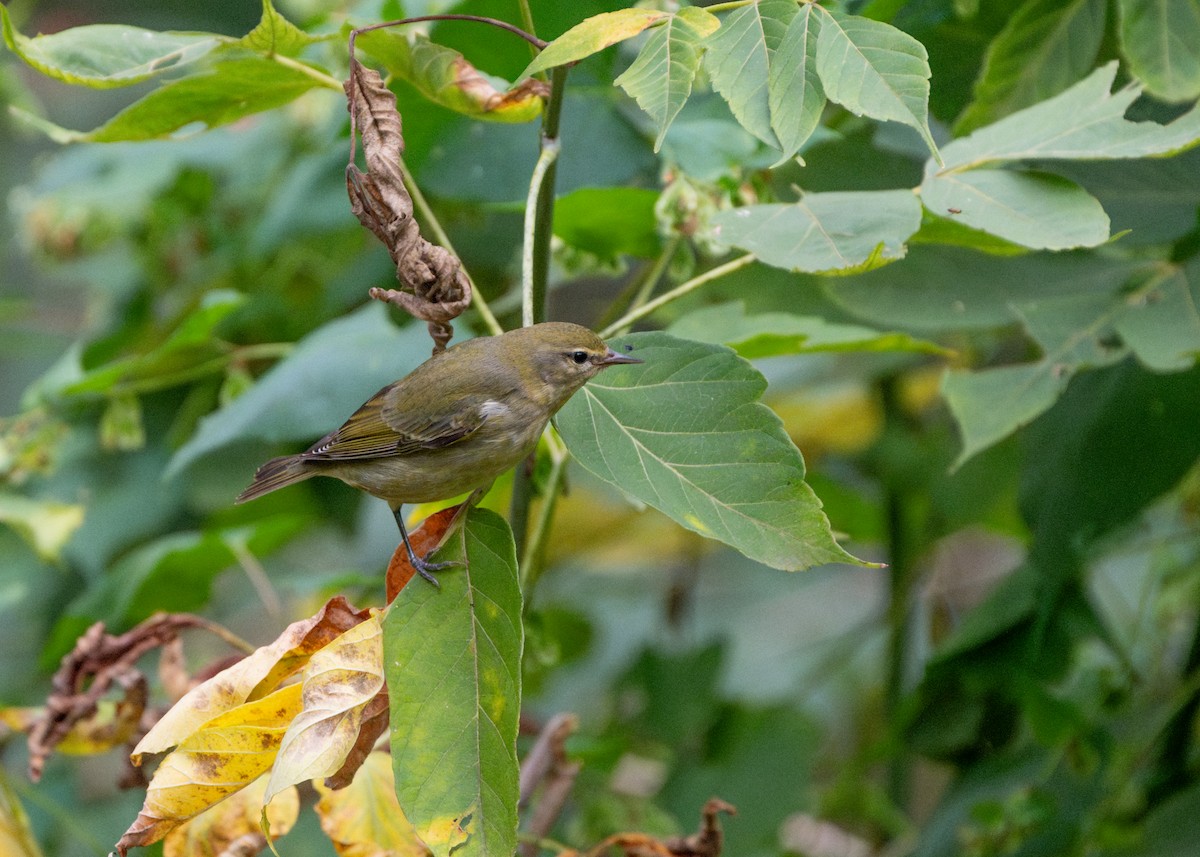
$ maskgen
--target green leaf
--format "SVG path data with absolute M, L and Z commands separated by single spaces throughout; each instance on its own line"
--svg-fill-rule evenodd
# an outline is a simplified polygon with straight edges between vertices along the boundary
M 159 32 L 124 25 L 91 25 L 73 28 L 56 33 L 29 38 L 16 31 L 6 6 L 0 4 L 0 23 L 7 46 L 25 62 L 42 73 L 67 83 L 98 88 L 110 88 L 130 85 L 196 61 L 227 39 L 211 33 Z
M 1151 289 L 1138 289 L 1135 299 L 1124 303 L 1124 311 L 1115 321 L 1115 329 L 1144 365 L 1155 371 L 1168 372 L 1184 370 L 1192 367 L 1200 354 L 1200 257 L 1194 257 L 1186 267 L 1170 269 L 1158 278 Z
M 666 12 L 630 8 L 596 15 L 584 20 L 547 45 L 529 65 L 518 75 L 518 79 L 529 77 L 541 71 L 581 60 L 612 45 L 636 36 L 652 25 L 668 17 Z
M 482 73 L 470 63 L 457 51 L 432 42 L 421 34 L 404 35 L 381 30 L 362 34 L 356 44 L 383 64 L 388 72 L 410 83 L 429 100 L 461 114 L 484 120 L 511 123 L 527 122 L 539 116 L 543 108 L 545 84 L 527 80 L 524 85 L 511 87 L 508 82 Z
M 1106 0 L 1072 0 L 1065 4 L 1058 0 L 1027 0 L 1009 19 L 1004 28 L 989 45 L 982 70 L 975 85 L 974 100 L 956 123 L 956 131 L 966 133 L 1057 94 L 1085 76 L 1092 68 L 1105 31 Z
M 1042 362 L 975 371 L 951 370 L 944 376 L 941 391 L 959 427 L 963 447 L 953 466 L 957 468 L 975 455 L 1006 437 L 1050 408 L 1066 387 L 1068 375 L 1055 372 L 1052 364 Z
M 846 273 L 875 267 L 904 257 L 904 243 L 921 225 L 921 206 L 915 196 L 908 190 L 808 193 L 795 203 L 748 206 L 718 213 L 711 221 L 717 238 L 722 242 L 752 252 L 766 264 L 793 271 Z
M 1035 363 L 989 369 L 977 372 L 951 371 L 944 377 L 942 392 L 961 430 L 963 447 L 954 467 L 1007 436 L 1051 407 L 1066 388 L 1070 377 L 1082 368 L 1105 366 L 1122 358 L 1126 352 L 1111 337 L 1113 323 L 1124 311 L 1124 301 L 1102 293 L 1046 298 L 1015 305 L 1013 309 L 1030 335 L 1043 349 L 1043 358 Z
M 1114 61 L 1097 69 L 1086 78 L 1058 95 L 954 141 L 943 148 L 944 167 L 940 168 L 930 162 L 926 166 L 926 177 L 953 171 L 1028 159 L 1098 160 L 1168 155 L 1181 151 L 1200 142 L 1200 106 L 1166 125 L 1149 122 L 1130 122 L 1124 118 L 1125 112 L 1141 93 L 1137 87 L 1125 87 L 1112 94 L 1111 89 L 1118 67 Z
M 165 137 L 195 124 L 210 128 L 230 123 L 251 114 L 272 109 L 289 103 L 305 92 L 321 84 L 306 73 L 260 56 L 247 57 L 218 61 L 205 71 L 165 84 L 123 110 L 103 125 L 89 132 L 71 131 L 34 118 L 34 124 L 60 142 L 110 142 L 155 139 Z
M 575 458 L 595 475 L 671 517 L 686 528 L 730 545 L 755 560 L 780 569 L 799 570 L 830 562 L 865 564 L 845 552 L 834 540 L 819 500 L 804 481 L 804 458 L 786 434 L 778 417 L 759 401 L 767 382 L 752 366 L 724 347 L 676 339 L 663 333 L 641 333 L 619 339 L 617 347 L 626 343 L 646 362 L 607 371 L 574 396 L 557 416 L 558 428 Z
M 821 21 L 816 53 L 817 71 L 827 97 L 857 114 L 883 121 L 896 121 L 918 130 L 935 159 L 939 156 L 928 125 L 929 69 L 927 53 L 923 45 L 905 33 L 883 22 L 829 11 L 818 7 L 824 15 Z
M 277 54 L 292 57 L 300 53 L 305 47 L 320 40 L 308 34 L 294 25 L 277 11 L 269 0 L 262 0 L 262 19 L 251 31 L 238 42 L 241 46 L 269 55 Z
M 999 169 L 974 169 L 961 171 L 946 171 L 929 176 L 921 185 L 921 200 L 927 208 L 939 212 L 952 212 L 957 222 L 1033 249 L 1059 250 L 1100 245 L 1109 239 L 1109 219 L 1100 203 L 1082 188 L 1066 179 L 1048 174 Z
M 215 339 L 215 330 L 222 321 L 246 302 L 246 295 L 230 290 L 216 290 L 206 294 L 197 308 L 186 314 L 179 326 L 161 345 L 143 354 L 117 359 L 90 370 L 51 394 L 67 396 L 84 396 L 105 393 L 124 394 L 135 391 L 144 391 L 174 386 L 223 369 L 224 361 L 218 359 L 216 365 L 209 363 L 226 351 Z
M 820 19 L 812 4 L 804 4 L 792 18 L 769 66 L 768 77 L 768 105 L 773 129 L 786 159 L 792 157 L 808 140 L 817 127 L 826 103 L 826 98 L 816 68 L 816 48 L 818 39 Z
M 791 18 L 797 14 L 796 5 L 788 0 L 762 0 L 734 10 L 722 23 L 721 27 L 707 39 L 704 62 L 714 89 L 725 99 L 738 122 L 748 131 L 769 145 L 780 149 L 780 143 L 773 130 L 769 102 L 768 83 L 772 56 L 782 41 Z
M 1118 0 L 1120 44 L 1130 70 L 1152 95 L 1167 101 L 1186 101 L 1200 96 L 1200 0 Z
M 554 234 L 569 244 L 609 261 L 625 254 L 647 258 L 656 256 L 660 248 L 655 207 L 659 194 L 649 189 L 633 188 L 583 188 L 560 198 L 555 205 L 553 227 Z
M 389 689 L 392 755 L 397 795 L 404 813 L 436 857 L 469 857 L 514 854 L 517 842 L 518 765 L 515 746 L 521 702 L 522 609 L 513 536 L 505 521 L 488 510 L 470 509 L 462 531 L 437 558 L 465 564 L 438 573 L 439 589 L 416 578 L 400 592 L 389 611 L 384 626 L 385 672 Z
M 650 117 L 657 129 L 654 150 L 658 152 L 668 129 L 691 94 L 693 81 L 700 67 L 704 39 L 720 24 L 714 16 L 698 7 L 685 7 L 651 32 L 631 66 L 614 81 L 615 85 L 622 87 Z
M 60 556 L 62 549 L 84 521 L 84 507 L 80 505 L 37 500 L 6 492 L 0 492 L 0 522 L 9 526 L 23 538 L 44 561 L 55 561 Z
M 687 314 L 669 326 L 666 332 L 677 338 L 728 345 L 744 358 L 752 359 L 801 353 L 858 351 L 883 352 L 913 352 L 931 354 L 947 354 L 946 350 L 932 342 L 916 339 L 904 333 L 880 331 L 857 325 L 832 323 L 815 316 L 802 316 L 780 312 L 762 313 L 748 317 L 743 302 L 736 301 L 702 308 Z
M 1021 256 L 998 257 L 955 247 L 913 246 L 903 265 L 894 265 L 851 278 L 826 281 L 825 291 L 838 306 L 875 326 L 934 332 L 948 332 L 982 330 L 1013 324 L 1011 305 L 1050 296 L 1111 294 L 1135 276 L 1139 268 L 1136 262 L 1115 260 L 1084 252 L 1032 253 Z
M 386 308 L 375 301 L 352 314 L 327 324 L 299 342 L 293 352 L 261 377 L 258 383 L 226 407 L 204 418 L 194 436 L 176 452 L 165 472 L 169 478 L 198 459 L 239 441 L 296 442 L 315 440 L 345 420 L 364 401 L 383 386 L 405 375 L 429 356 L 430 340 L 422 325 L 412 325 L 399 332 L 387 319 Z

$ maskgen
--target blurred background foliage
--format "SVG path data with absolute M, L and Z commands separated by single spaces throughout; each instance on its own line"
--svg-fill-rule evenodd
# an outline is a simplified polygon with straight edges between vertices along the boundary
M 617 830 L 691 831 L 703 800 L 717 794 L 740 809 L 726 826 L 729 855 L 1186 855 L 1200 839 L 1196 738 L 1200 677 L 1200 471 L 1200 374 L 1194 354 L 1168 372 L 1125 355 L 1076 374 L 1044 415 L 955 468 L 962 442 L 938 386 L 944 370 L 1028 362 L 1040 353 L 1009 308 L 1041 296 L 1126 287 L 1138 265 L 1189 266 L 1196 296 L 1200 157 L 1195 150 L 1171 159 L 1053 165 L 1101 199 L 1120 241 L 1065 254 L 992 255 L 979 239 L 916 243 L 901 263 L 843 279 L 752 266 L 711 283 L 649 319 L 664 328 L 716 303 L 862 325 L 934 341 L 953 353 L 845 351 L 759 358 L 770 402 L 807 458 L 810 481 L 856 553 L 889 562 L 889 570 L 825 567 L 795 576 L 766 568 L 627 503 L 575 469 L 549 544 L 548 571 L 529 609 L 525 709 L 532 721 L 569 709 L 582 720 L 569 748 L 586 764 L 556 838 L 582 846 Z M 0 117 L 0 188 L 7 198 L 0 244 L 0 602 L 0 704 L 37 705 L 58 660 L 94 620 L 121 631 L 158 610 L 202 611 L 258 644 L 335 592 L 378 604 L 396 531 L 385 506 L 321 479 L 242 508 L 230 505 L 260 460 L 315 439 L 372 392 L 425 357 L 425 330 L 365 301 L 366 288 L 393 280 L 388 255 L 348 215 L 343 178 L 347 116 L 337 93 L 313 91 L 277 110 L 179 140 L 54 147 L 8 115 Z M 612 84 L 637 45 L 598 53 L 572 71 L 564 110 L 551 316 L 600 327 L 638 273 L 663 252 L 673 282 L 702 269 L 721 248 L 664 237 L 666 224 L 703 220 L 731 200 L 790 198 L 793 192 L 914 187 L 927 154 L 906 135 L 832 108 L 798 164 L 769 171 L 776 157 L 738 126 L 712 94 L 697 93 L 656 155 L 644 119 Z M 521 221 L 538 126 L 480 124 L 430 103 L 397 81 L 409 164 L 478 284 L 507 326 L 517 325 Z M 933 72 L 930 108 L 938 140 L 1057 92 L 1119 52 L 1118 15 L 1101 21 L 1096 49 L 1081 67 L 1051 32 L 1028 35 L 1043 63 L 1000 99 L 975 85 L 990 45 L 1012 36 L 1012 4 L 982 0 L 851 3 L 857 13 L 891 21 L 926 44 Z M 37 787 L 25 781 L 22 741 L 6 739 L 0 812 L 11 824 L 22 804 L 45 855 L 102 854 L 136 813 L 142 794 L 117 791 L 118 759 L 55 757 Z M 258 2 L 9 3 L 22 33 L 104 22 L 243 35 L 260 19 Z M 147 89 L 75 90 L 7 58 L 0 68 L 4 99 L 72 129 L 93 128 Z M 279 10 L 311 32 L 438 10 L 519 18 L 511 1 L 279 0 Z M 430 32 L 490 73 L 511 79 L 530 61 L 527 44 L 467 25 L 437 24 Z M 548 39 L 616 2 L 532 2 L 539 35 Z M 310 813 L 280 847 L 295 857 L 332 853 Z M 1029 1 L 1019 13 L 1032 20 L 1089 4 Z M 1173 117 L 1179 106 L 1145 96 L 1133 108 L 1140 117 Z M 196 666 L 226 652 L 199 639 L 187 651 Z M 1169 0 L 1182 17 L 1196 4 Z

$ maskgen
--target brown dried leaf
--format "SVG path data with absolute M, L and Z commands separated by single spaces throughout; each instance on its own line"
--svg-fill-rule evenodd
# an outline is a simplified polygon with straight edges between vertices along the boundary
M 179 743 L 203 724 L 220 714 L 272 691 L 286 678 L 302 668 L 311 656 L 345 631 L 367 619 L 368 611 L 355 611 L 341 595 L 331 599 L 313 617 L 290 624 L 273 643 L 260 649 L 186 693 L 139 742 L 130 758 L 138 765 L 145 754 L 161 752 Z
M 461 513 L 470 504 L 464 503 L 441 510 L 427 517 L 420 527 L 408 535 L 414 551 L 419 556 L 426 556 L 443 544 L 451 528 Z M 386 574 L 386 598 L 389 605 L 415 574 L 404 545 L 400 543 L 389 562 Z
M 177 748 L 163 759 L 152 779 L 140 814 L 117 844 L 116 849 L 123 857 L 131 847 L 148 845 L 161 839 L 174 828 L 245 787 L 265 773 L 272 765 L 287 727 L 301 710 L 301 685 L 292 683 L 267 696 L 233 708 L 203 724 L 179 742 Z
M 115 686 L 124 690 L 121 724 L 137 721 L 145 704 L 145 679 L 133 666 L 145 652 L 176 639 L 181 631 L 188 628 L 211 628 L 211 622 L 186 614 L 161 614 L 150 618 L 124 634 L 115 636 L 106 634 L 103 623 L 96 623 L 78 639 L 73 650 L 64 657 L 52 680 L 52 693 L 48 698 L 41 718 L 29 728 L 28 741 L 30 755 L 29 772 L 32 779 L 38 780 L 48 757 L 79 723 L 93 721 L 100 703 Z
M 329 837 L 339 857 L 426 857 L 430 854 L 405 817 L 396 798 L 391 759 L 388 753 L 372 752 L 367 757 L 349 786 L 336 791 L 321 783 L 314 784 L 320 796 L 316 808 L 322 828 Z
M 267 845 L 261 826 L 265 790 L 269 778 L 262 776 L 240 791 L 168 833 L 164 840 L 163 857 L 217 857 L 230 852 L 238 841 L 247 837 L 259 845 L 258 849 L 244 853 L 256 853 Z M 265 810 L 272 840 L 277 840 L 288 832 L 294 825 L 299 813 L 299 793 L 294 787 L 280 793 Z
M 357 741 L 366 707 L 374 700 L 384 686 L 381 614 L 375 611 L 368 619 L 347 631 L 312 656 L 302 673 L 302 710 L 289 726 L 280 746 L 264 798 L 268 802 L 280 791 L 305 781 L 327 777 L 340 770 Z
M 735 807 L 718 798 L 710 798 L 703 807 L 701 828 L 697 833 L 686 837 L 670 837 L 664 840 L 659 840 L 649 835 L 640 833 L 622 833 L 611 836 L 587 851 L 585 857 L 606 857 L 612 848 L 620 848 L 624 857 L 719 857 L 723 847 L 723 833 L 718 819 L 721 813 L 736 814 Z M 568 852 L 558 857 L 574 857 Z
M 351 116 L 353 140 L 356 127 L 361 133 L 367 173 L 360 171 L 351 160 L 345 172 L 352 213 L 383 242 L 394 262 L 402 290 L 370 289 L 370 297 L 392 303 L 429 323 L 436 351 L 444 349 L 453 332 L 449 322 L 463 312 L 470 303 L 471 287 L 458 259 L 450 252 L 423 239 L 413 215 L 413 202 L 404 184 L 400 163 L 404 147 L 401 121 L 394 94 L 384 84 L 379 74 L 352 60 L 350 79 L 344 84 Z

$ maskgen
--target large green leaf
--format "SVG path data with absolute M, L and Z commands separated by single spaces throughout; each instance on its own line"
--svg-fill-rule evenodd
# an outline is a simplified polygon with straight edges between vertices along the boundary
M 768 103 L 772 126 L 785 157 L 791 157 L 804 145 L 818 126 L 827 99 L 817 72 L 816 57 L 820 17 L 813 4 L 804 4 L 792 18 L 768 69 Z
M 1200 143 L 1200 107 L 1195 108 L 1167 125 L 1127 121 L 1123 115 L 1140 94 L 1138 87 L 1124 87 L 1113 94 L 1111 90 L 1118 66 L 1114 62 L 1097 69 L 1086 78 L 1058 95 L 1009 116 L 952 142 L 942 149 L 944 166 L 926 163 L 926 178 L 960 170 L 1029 159 L 1103 160 L 1168 155 Z
M 292 353 L 261 377 L 253 387 L 222 409 L 201 420 L 198 430 L 174 455 L 166 475 L 176 474 L 198 459 L 239 441 L 280 442 L 313 441 L 342 423 L 364 401 L 383 386 L 407 374 L 429 355 L 430 341 L 424 327 L 416 324 L 398 332 L 388 320 L 385 307 L 374 302 L 353 314 L 330 323 L 299 342 Z
M 848 273 L 872 268 L 904 257 L 905 242 L 921 225 L 921 207 L 915 196 L 908 190 L 808 193 L 795 203 L 749 206 L 721 212 L 711 219 L 718 240 L 753 253 L 766 264 L 794 271 Z
M 1099 202 L 1082 188 L 1066 179 L 1053 175 L 1002 169 L 975 169 L 940 173 L 926 179 L 921 186 L 921 200 L 931 211 L 952 216 L 956 222 L 1033 249 L 1058 250 L 1101 245 L 1109 238 L 1109 219 Z
M 852 112 L 883 121 L 896 121 L 917 129 L 936 159 L 937 149 L 928 126 L 929 69 L 927 52 L 922 44 L 907 34 L 886 23 L 817 7 L 822 13 L 816 52 L 817 71 L 827 96 Z
M 653 10 L 628 8 L 596 15 L 586 19 L 549 43 L 521 73 L 517 79 L 529 77 L 541 71 L 581 60 L 610 46 L 638 35 L 648 27 L 668 17 L 667 13 Z
M 697 7 L 685 7 L 651 32 L 631 66 L 613 82 L 622 87 L 650 117 L 657 130 L 654 149 L 658 151 L 669 128 L 691 93 L 693 81 L 700 67 L 704 38 L 716 29 L 719 22 L 714 16 Z
M 658 254 L 661 242 L 658 235 L 655 206 L 660 194 L 650 189 L 626 187 L 582 188 L 560 198 L 555 205 L 553 225 L 554 234 L 570 245 L 607 260 L 615 259 L 624 254 L 649 258 Z
M 557 425 L 573 455 L 588 470 L 627 493 L 656 508 L 689 529 L 732 546 L 754 560 L 785 570 L 798 570 L 829 562 L 860 563 L 835 542 L 820 502 L 805 481 L 804 459 L 783 429 L 780 419 L 759 401 L 767 382 L 754 368 L 727 348 L 677 339 L 662 333 L 641 333 L 619 339 L 617 347 L 628 344 L 645 363 L 609 370 L 574 396 L 558 415 Z
M 1086 75 L 1092 68 L 1105 31 L 1106 0 L 1027 0 L 1009 19 L 1004 28 L 989 45 L 983 68 L 975 85 L 974 100 L 957 122 L 955 130 L 965 133 L 1059 93 Z
M 522 610 L 513 537 L 507 523 L 492 512 L 472 508 L 461 531 L 436 557 L 464 564 L 438 573 L 439 589 L 416 578 L 402 590 L 390 608 L 384 626 L 385 671 L 390 699 L 391 748 L 397 793 L 403 812 L 436 857 L 490 857 L 515 853 L 519 772 L 515 746 L 521 703 Z
M 669 326 L 666 332 L 677 338 L 728 345 L 744 358 L 751 359 L 801 353 L 857 351 L 893 351 L 944 354 L 945 350 L 934 343 L 914 338 L 905 333 L 885 332 L 857 325 L 832 323 L 816 316 L 803 316 L 779 311 L 747 316 L 743 302 L 730 302 L 702 308 L 687 314 Z
M 26 118 L 58 142 L 106 142 L 148 140 L 166 137 L 193 124 L 211 128 L 230 123 L 249 115 L 279 107 L 292 101 L 305 92 L 322 84 L 307 73 L 262 56 L 250 56 L 220 60 L 202 72 L 165 84 L 123 110 L 103 125 L 89 132 L 67 130 L 35 117 Z
M 927 332 L 948 332 L 982 330 L 1013 324 L 1012 304 L 1049 296 L 1111 294 L 1132 278 L 1139 269 L 1138 263 L 1105 258 L 1086 252 L 1032 253 L 1021 256 L 999 257 L 956 247 L 913 246 L 904 263 L 848 278 L 825 281 L 825 290 L 834 302 L 857 317 L 877 326 Z
M 24 61 L 42 73 L 68 83 L 100 88 L 127 86 L 196 61 L 228 38 L 210 33 L 160 32 L 125 25 L 91 25 L 72 28 L 58 33 L 27 38 L 15 29 L 6 6 L 0 4 L 0 23 L 7 46 Z
M 1151 94 L 1168 101 L 1184 101 L 1200 96 L 1200 0 L 1117 0 L 1120 24 L 1118 31 L 1122 49 L 1132 72 Z
M 791 18 L 797 13 L 796 5 L 788 0 L 763 0 L 737 9 L 726 17 L 717 31 L 708 37 L 704 63 L 714 88 L 728 103 L 735 117 L 744 128 L 769 145 L 779 148 L 780 144 L 772 126 L 768 90 L 768 82 L 772 56 L 782 41 Z
M 291 23 L 274 8 L 270 0 L 263 0 L 262 5 L 263 9 L 260 21 L 238 44 L 258 52 L 269 55 L 277 54 L 290 57 L 299 54 L 305 47 L 320 40 L 308 34 Z

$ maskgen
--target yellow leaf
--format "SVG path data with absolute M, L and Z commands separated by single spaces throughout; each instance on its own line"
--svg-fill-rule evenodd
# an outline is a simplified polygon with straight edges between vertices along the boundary
M 124 700 L 101 700 L 97 704 L 95 713 L 89 718 L 76 722 L 65 736 L 53 747 L 56 751 L 70 755 L 92 755 L 102 753 L 126 743 L 134 732 L 142 713 L 141 707 Z M 44 714 L 44 709 L 39 707 L 0 709 L 0 724 L 15 732 L 27 733 Z
M 264 775 L 228 799 L 205 811 L 169 833 L 164 840 L 163 857 L 216 857 L 224 853 L 232 841 L 249 834 L 262 834 L 260 822 L 264 795 L 268 780 Z M 266 811 L 272 840 L 277 840 L 288 832 L 297 820 L 299 809 L 299 793 L 294 787 L 281 792 Z
M 7 780 L 0 773 L 0 853 L 6 857 L 43 857 L 30 828 L 28 819 L 16 795 L 8 785 Z
M 319 781 L 313 783 L 321 797 L 315 808 L 320 818 L 322 828 L 331 840 L 339 857 L 427 857 L 429 853 L 403 814 L 395 795 L 391 758 L 386 752 L 371 752 L 350 785 L 334 792 Z
M 366 611 L 354 611 L 341 596 L 329 600 L 315 616 L 290 624 L 273 643 L 257 650 L 248 657 L 219 673 L 187 693 L 163 716 L 135 747 L 131 759 L 136 766 L 145 754 L 162 752 L 179 743 L 203 724 L 222 713 L 234 709 L 249 700 L 258 699 L 276 689 L 283 680 L 303 667 L 311 656 L 345 631 L 367 618 Z
M 323 779 L 339 770 L 356 743 L 363 718 L 363 711 L 384 685 L 382 632 L 380 614 L 376 612 L 367 620 L 345 632 L 311 657 L 302 674 L 302 710 L 289 727 L 283 738 L 264 799 L 269 802 L 275 794 L 288 787 L 311 779 Z
M 181 740 L 176 749 L 164 758 L 151 780 L 141 813 L 116 845 L 123 856 L 130 847 L 150 844 L 163 838 L 169 831 L 249 784 L 270 768 L 286 729 L 301 710 L 301 685 L 292 683 L 263 698 L 243 704 L 212 719 Z
M 18 495 L 5 492 L 0 494 L 0 522 L 8 524 L 31 545 L 42 559 L 49 561 L 57 560 L 62 549 L 77 529 L 82 525 L 84 517 L 84 506 L 48 501 L 34 500 Z

